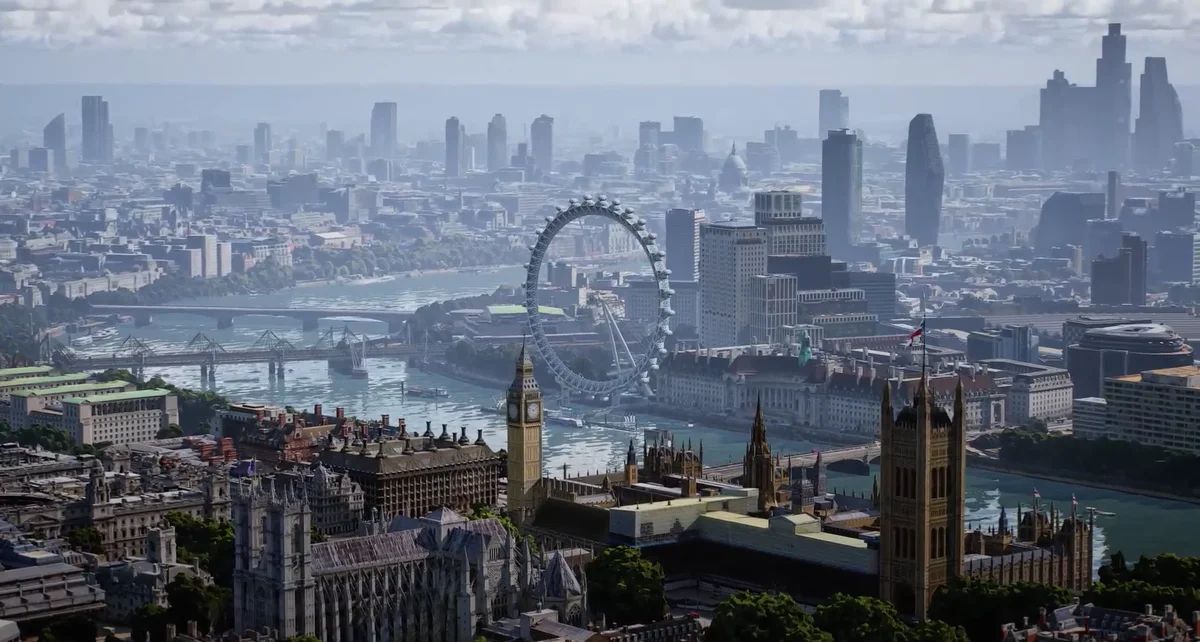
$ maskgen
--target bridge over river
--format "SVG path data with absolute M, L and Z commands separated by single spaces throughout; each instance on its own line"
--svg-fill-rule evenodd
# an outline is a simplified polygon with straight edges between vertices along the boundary
M 880 456 L 880 445 L 878 441 L 870 444 L 845 447 L 820 451 L 823 464 L 847 460 L 872 460 Z M 704 478 L 716 481 L 728 482 L 741 476 L 743 472 L 743 463 L 733 463 L 706 467 L 704 471 Z M 806 452 L 779 456 L 780 466 L 795 468 L 811 467 L 815 462 L 816 452 Z
M 90 307 L 95 313 L 126 314 L 133 315 L 137 327 L 152 324 L 154 314 L 192 314 L 216 319 L 218 328 L 228 328 L 233 326 L 234 318 L 241 316 L 270 316 L 291 318 L 300 320 L 304 330 L 317 330 L 320 319 L 349 317 L 369 319 L 387 323 L 389 334 L 402 331 L 406 322 L 415 314 L 411 311 L 397 310 L 332 308 L 274 308 L 207 306 L 164 305 L 94 305 Z

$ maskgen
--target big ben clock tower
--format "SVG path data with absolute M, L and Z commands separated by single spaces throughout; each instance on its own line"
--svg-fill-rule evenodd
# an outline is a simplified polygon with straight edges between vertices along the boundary
M 532 516 L 533 504 L 531 490 L 541 477 L 542 395 L 534 377 L 532 361 L 527 357 L 523 344 L 516 366 L 514 379 L 507 392 L 507 506 L 510 517 L 519 524 Z

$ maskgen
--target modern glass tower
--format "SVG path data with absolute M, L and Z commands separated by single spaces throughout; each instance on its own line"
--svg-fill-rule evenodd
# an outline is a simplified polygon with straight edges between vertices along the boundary
M 908 133 L 905 179 L 905 232 L 922 246 L 937 245 L 940 222 L 945 173 L 934 122 L 931 114 L 918 114 L 910 122 Z

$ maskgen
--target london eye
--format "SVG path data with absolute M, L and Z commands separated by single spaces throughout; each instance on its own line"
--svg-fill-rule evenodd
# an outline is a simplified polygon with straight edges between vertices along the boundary
M 665 340 L 670 333 L 669 321 L 674 312 L 671 308 L 670 272 L 665 268 L 665 253 L 656 245 L 656 235 L 646 229 L 646 221 L 635 215 L 632 209 L 621 206 L 619 201 L 607 199 L 603 194 L 595 197 L 584 195 L 580 201 L 570 200 L 567 208 L 557 207 L 556 216 L 546 217 L 546 226 L 538 235 L 536 243 L 530 247 L 531 255 L 525 286 L 525 302 L 531 338 L 542 360 L 565 389 L 578 393 L 603 396 L 638 390 L 649 393 L 649 372 L 658 368 L 659 358 L 666 355 Z M 645 338 L 638 344 L 639 350 L 631 349 L 620 329 L 617 318 L 602 297 L 592 297 L 588 302 L 599 305 L 599 319 L 606 326 L 607 342 L 613 360 L 605 378 L 586 377 L 570 368 L 554 349 L 544 327 L 539 302 L 542 266 L 552 241 L 567 225 L 586 217 L 600 217 L 620 226 L 635 238 L 650 265 L 657 294 L 657 315 Z

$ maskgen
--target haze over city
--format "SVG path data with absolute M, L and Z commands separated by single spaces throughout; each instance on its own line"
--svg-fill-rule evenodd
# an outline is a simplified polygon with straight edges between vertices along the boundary
M 1200 4 L 1192 0 L 526 0 L 0 0 L 0 323 L 0 642 L 991 642 L 1200 642 L 1200 94 Z

